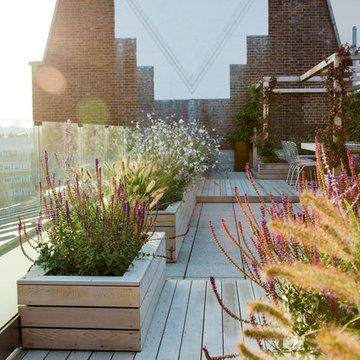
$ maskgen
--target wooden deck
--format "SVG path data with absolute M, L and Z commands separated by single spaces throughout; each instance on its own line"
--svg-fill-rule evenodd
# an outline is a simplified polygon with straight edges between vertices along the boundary
M 225 258 L 214 243 L 208 227 L 209 219 L 213 222 L 219 237 L 233 258 L 241 264 L 240 254 L 238 248 L 232 248 L 226 236 L 221 230 L 220 219 L 224 218 L 232 231 L 236 234 L 237 221 L 243 222 L 245 236 L 251 236 L 251 231 L 247 228 L 246 221 L 237 205 L 232 190 L 236 185 L 240 195 L 247 193 L 253 212 L 260 217 L 260 207 L 259 200 L 246 174 L 224 171 L 223 173 L 212 174 L 206 179 L 202 180 L 196 197 L 198 202 L 190 223 L 190 232 L 185 238 L 177 264 L 167 264 L 167 279 L 159 301 L 142 351 L 138 353 L 115 352 L 53 351 L 46 350 L 26 351 L 18 351 L 8 360 L 151 360 L 204 360 L 201 348 L 205 345 L 213 356 L 217 356 L 236 352 L 236 344 L 242 337 L 242 326 L 223 312 L 216 299 L 208 280 L 209 274 L 218 277 L 217 286 L 227 306 L 235 313 L 247 318 L 247 304 L 257 298 L 263 296 L 263 292 L 240 274 Z M 282 180 L 265 180 L 253 179 L 260 194 L 267 203 L 271 192 L 275 201 L 281 201 L 281 195 L 291 196 L 294 202 L 298 202 L 298 193 Z
M 115 352 L 76 352 L 36 350 L 30 351 L 17 351 L 7 360 L 126 360 L 199 360 L 204 359 L 201 348 L 205 345 L 212 355 L 217 356 L 236 352 L 236 343 L 242 339 L 241 324 L 233 319 L 222 310 L 217 301 L 208 280 L 167 280 L 162 293 L 142 351 L 138 353 Z M 217 287 L 226 305 L 236 314 L 248 319 L 247 304 L 255 299 L 263 296 L 262 290 L 247 280 L 218 280 Z
M 236 202 L 234 195 L 234 186 L 238 188 L 239 195 L 244 199 L 244 194 L 247 194 L 249 202 L 256 203 L 260 201 L 245 172 L 227 172 L 223 174 L 215 174 L 206 179 L 202 180 L 200 184 L 196 199 L 198 203 L 232 203 Z M 289 196 L 292 198 L 293 202 L 298 202 L 299 199 L 297 190 L 290 186 L 283 180 L 263 180 L 254 178 L 253 180 L 260 194 L 266 202 L 270 202 L 270 193 L 272 194 L 273 198 L 276 202 L 280 202 L 282 195 Z

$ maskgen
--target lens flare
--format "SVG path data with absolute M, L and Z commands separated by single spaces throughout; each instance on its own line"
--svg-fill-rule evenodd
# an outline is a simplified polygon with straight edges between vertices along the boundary
M 103 124 L 107 123 L 110 117 L 110 112 L 108 107 L 104 101 L 99 98 L 94 97 L 84 99 L 78 104 L 77 109 L 77 115 L 79 123 L 98 123 Z
M 53 67 L 49 66 L 40 66 L 35 72 L 35 80 L 40 87 L 45 91 L 50 94 L 60 94 L 64 93 L 67 87 L 67 81 L 63 74 L 57 69 Z

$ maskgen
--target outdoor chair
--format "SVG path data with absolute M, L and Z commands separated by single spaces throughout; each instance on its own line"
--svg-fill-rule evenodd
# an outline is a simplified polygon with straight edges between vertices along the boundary
M 316 178 L 316 161 L 314 160 L 315 156 L 303 155 L 299 155 L 297 147 L 295 143 L 290 141 L 281 141 L 283 148 L 286 161 L 289 163 L 289 170 L 287 176 L 286 181 L 289 185 L 293 185 L 297 188 L 301 174 L 305 169 L 309 169 L 309 173 L 312 181 Z M 293 184 L 294 175 L 297 178 Z

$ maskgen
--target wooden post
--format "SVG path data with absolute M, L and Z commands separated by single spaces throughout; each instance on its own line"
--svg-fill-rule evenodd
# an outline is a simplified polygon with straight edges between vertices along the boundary
M 105 125 L 104 132 L 104 141 L 105 153 L 104 159 L 107 163 L 109 160 L 109 126 L 107 125 Z
M 269 80 L 265 79 L 263 83 L 263 118 L 266 120 L 269 115 L 270 109 L 270 104 L 269 106 L 268 100 L 265 94 L 267 89 L 269 86 Z M 267 138 L 268 136 L 268 132 L 267 130 L 268 124 L 269 123 L 265 122 L 263 124 L 263 129 L 264 133 L 266 131 L 264 138 Z
M 265 94 L 266 90 L 269 86 L 270 77 L 264 77 L 263 80 L 262 94 L 263 100 L 263 110 L 262 108 L 263 114 L 263 118 L 267 118 L 269 114 L 270 108 L 267 98 Z M 253 145 L 253 167 L 256 167 L 258 163 L 259 159 L 258 160 L 257 147 Z M 268 135 L 268 133 L 266 130 L 268 123 L 264 121 L 263 125 L 263 129 L 262 129 L 265 134 L 264 138 L 266 139 Z M 255 135 L 256 137 L 256 132 Z
M 334 80 L 334 83 L 335 97 L 338 91 L 341 97 L 340 100 L 340 104 L 341 108 L 336 110 L 338 111 L 337 112 L 334 119 L 334 124 L 337 126 L 341 127 L 342 125 L 342 117 L 340 116 L 342 105 L 342 100 L 343 102 L 340 85 L 337 80 Z M 340 64 L 340 58 L 338 54 L 335 54 L 334 61 L 334 69 L 338 68 Z M 341 167 L 342 166 L 338 165 L 333 170 L 334 175 L 340 175 L 341 171 Z M 336 141 L 336 135 L 334 135 L 332 140 Z
M 78 137 L 79 155 L 79 162 L 80 168 L 83 164 L 83 125 L 79 123 L 78 124 Z
M 340 115 L 340 111 L 342 110 L 339 110 L 336 115 L 334 121 L 335 125 L 340 126 L 342 126 L 342 119 Z M 338 54 L 336 54 L 334 60 L 334 69 L 338 68 L 340 64 L 340 58 Z M 341 92 L 341 88 L 338 82 L 339 81 L 334 80 L 334 84 L 335 94 L 337 91 Z M 340 102 L 341 104 L 343 99 L 341 97 Z
M 258 162 L 257 149 L 256 144 L 253 144 L 252 157 L 252 167 L 255 168 L 257 166 Z M 256 138 L 256 134 L 257 130 L 255 127 L 254 134 L 254 138 Z

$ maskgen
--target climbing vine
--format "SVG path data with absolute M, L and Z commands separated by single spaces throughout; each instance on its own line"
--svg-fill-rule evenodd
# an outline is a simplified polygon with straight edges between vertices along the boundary
M 335 167 L 339 165 L 340 159 L 345 159 L 347 155 L 346 152 L 345 141 L 352 123 L 352 119 L 351 112 L 347 111 L 348 100 L 349 94 L 347 90 L 347 83 L 352 77 L 352 72 L 351 68 L 352 64 L 351 56 L 355 51 L 356 55 L 360 49 L 355 50 L 353 46 L 344 45 L 339 48 L 338 54 L 339 62 L 338 66 L 330 65 L 325 75 L 324 85 L 326 89 L 330 103 L 330 111 L 326 118 L 327 122 L 326 127 L 318 132 L 319 141 L 324 145 L 324 149 L 330 166 Z M 336 117 L 342 118 L 342 126 L 336 124 Z
M 258 97 L 259 101 L 259 109 L 261 109 L 261 116 L 258 123 L 257 130 L 254 141 L 258 151 L 258 155 L 263 162 L 275 162 L 279 159 L 275 151 L 275 140 L 272 133 L 271 118 L 270 111 L 266 112 L 263 112 L 264 104 L 268 104 L 269 108 L 276 100 L 276 95 L 273 91 L 277 84 L 276 78 L 272 77 L 269 81 L 269 85 L 265 87 L 263 81 L 260 82 L 259 92 L 264 95 Z

